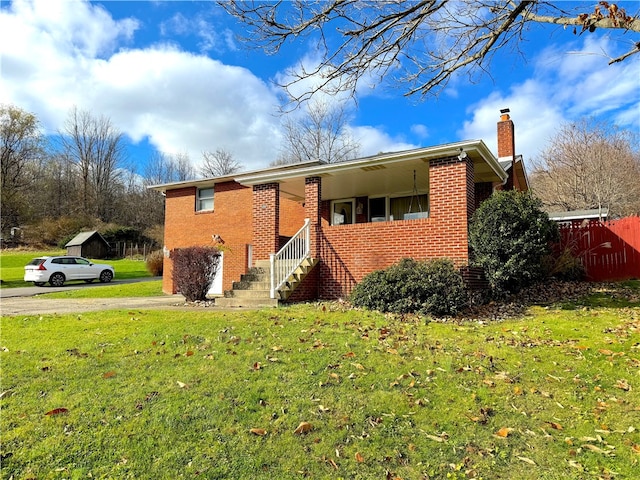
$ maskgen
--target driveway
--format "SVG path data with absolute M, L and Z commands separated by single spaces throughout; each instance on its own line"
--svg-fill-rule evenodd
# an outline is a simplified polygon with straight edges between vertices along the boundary
M 148 277 L 129 279 L 115 279 L 111 282 L 107 284 L 96 282 L 92 283 L 78 282 L 67 283 L 61 287 L 53 287 L 47 283 L 41 287 L 34 286 L 14 288 L 4 288 L 0 289 L 0 299 L 19 297 L 26 297 L 65 291 L 96 287 L 101 286 L 125 284 L 136 283 L 150 281 L 162 280 L 161 276 L 156 277 Z
M 35 297 L 13 297 L 0 299 L 0 315 L 5 316 L 51 314 L 57 313 L 61 314 L 78 313 L 92 311 L 119 309 L 139 310 L 158 309 L 180 310 L 185 309 L 193 310 L 194 307 L 186 306 L 183 295 L 169 295 L 158 297 L 137 297 L 115 298 L 75 299 L 50 299 Z
M 56 292 L 74 290 L 82 288 L 91 288 L 105 284 L 70 283 L 62 287 L 27 287 L 4 289 L 0 289 L 0 315 L 5 316 L 51 314 L 55 313 L 64 314 L 113 309 L 175 309 L 194 308 L 185 306 L 185 298 L 181 295 L 167 295 L 156 297 L 100 298 L 72 299 L 51 299 L 39 297 L 39 295 Z M 160 277 L 137 279 L 115 280 L 109 284 L 111 285 L 157 280 L 162 278 Z

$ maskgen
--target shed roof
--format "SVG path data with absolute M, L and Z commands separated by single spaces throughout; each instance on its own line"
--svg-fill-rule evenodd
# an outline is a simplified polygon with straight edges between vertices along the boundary
M 102 236 L 99 232 L 95 231 L 90 231 L 86 232 L 82 232 L 77 235 L 66 244 L 65 248 L 67 247 L 78 246 L 83 244 L 95 236 L 107 245 L 108 243 Z

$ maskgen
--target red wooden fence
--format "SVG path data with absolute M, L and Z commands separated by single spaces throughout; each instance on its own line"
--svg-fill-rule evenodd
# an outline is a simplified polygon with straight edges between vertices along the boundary
M 606 222 L 592 221 L 580 224 L 560 225 L 561 245 L 570 247 L 573 253 L 582 263 L 585 269 L 588 281 L 608 281 L 640 278 L 640 217 L 635 216 Z

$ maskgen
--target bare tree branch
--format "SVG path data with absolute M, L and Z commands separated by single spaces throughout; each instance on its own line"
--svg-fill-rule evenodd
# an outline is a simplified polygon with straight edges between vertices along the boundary
M 318 92 L 333 94 L 345 92 L 353 96 L 361 83 L 379 83 L 391 76 L 407 95 L 437 95 L 455 75 L 466 74 L 472 79 L 477 75 L 486 74 L 493 55 L 508 48 L 516 52 L 526 33 L 525 27 L 531 23 L 545 23 L 575 27 L 581 33 L 603 28 L 622 33 L 640 32 L 640 23 L 637 13 L 630 15 L 616 4 L 601 2 L 594 7 L 587 3 L 576 7 L 576 15 L 563 11 L 552 2 L 540 0 L 328 0 L 295 0 L 291 2 L 259 2 L 235 0 L 219 0 L 220 6 L 243 23 L 246 28 L 245 44 L 261 48 L 273 55 L 290 41 L 305 39 L 315 41 L 320 60 L 314 65 L 298 65 L 281 83 L 295 105 L 305 101 Z M 610 62 L 622 61 L 638 51 L 637 47 Z
M 240 163 L 235 160 L 232 153 L 222 148 L 218 148 L 214 151 L 206 151 L 202 152 L 203 163 L 200 169 L 200 174 L 204 177 L 217 177 L 229 175 L 240 171 L 242 167 Z

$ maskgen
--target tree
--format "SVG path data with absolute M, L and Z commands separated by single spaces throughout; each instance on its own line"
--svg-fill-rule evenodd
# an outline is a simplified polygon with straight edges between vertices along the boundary
M 104 221 L 110 221 L 114 214 L 115 193 L 118 187 L 125 154 L 125 147 L 123 134 L 111 122 L 108 118 L 103 116 L 95 117 L 89 112 L 74 107 L 70 112 L 67 120 L 60 134 L 60 138 L 63 154 L 75 167 L 80 179 L 80 196 L 82 213 L 96 216 Z
M 469 229 L 469 242 L 472 249 L 474 264 L 483 267 L 493 294 L 498 297 L 508 293 L 514 293 L 542 279 L 545 274 L 543 259 L 550 254 L 551 242 L 557 239 L 557 226 L 541 208 L 541 202 L 527 192 L 510 190 L 496 192 L 481 204 L 474 214 Z
M 607 208 L 611 217 L 640 214 L 640 153 L 632 133 L 584 119 L 576 123 L 563 125 L 536 163 L 531 177 L 533 190 L 549 211 L 559 210 L 596 209 L 602 211 Z
M 306 105 L 306 113 L 301 116 L 291 117 L 299 111 L 290 112 L 284 121 L 284 136 L 281 155 L 275 164 L 286 164 L 320 160 L 330 163 L 334 163 L 349 160 L 357 157 L 361 145 L 352 137 L 347 129 L 348 120 L 344 103 L 332 104 L 323 100 L 315 100 Z
M 453 75 L 461 72 L 472 76 L 485 73 L 493 55 L 499 50 L 512 47 L 517 51 L 519 42 L 525 37 L 528 23 L 549 23 L 572 27 L 574 33 L 592 32 L 600 28 L 608 28 L 623 34 L 629 31 L 640 32 L 640 22 L 635 14 L 631 16 L 616 4 L 601 2 L 591 11 L 591 4 L 586 2 L 569 13 L 551 2 L 536 0 L 464 0 L 453 2 L 445 0 L 401 1 L 393 0 L 297 0 L 289 2 L 218 1 L 219 5 L 245 25 L 247 44 L 256 45 L 269 53 L 276 53 L 289 41 L 317 34 L 320 60 L 316 66 L 300 66 L 291 79 L 283 82 L 294 102 L 304 101 L 318 91 L 355 93 L 359 80 L 371 81 L 400 73 L 397 80 L 407 95 L 436 93 L 444 88 Z M 610 59 L 609 63 L 621 61 L 640 51 L 640 42 L 630 39 L 631 48 L 625 55 Z M 301 94 L 293 86 L 315 80 Z
M 241 164 L 235 160 L 232 153 L 222 148 L 218 148 L 214 151 L 204 151 L 202 154 L 203 160 L 203 164 L 200 169 L 200 174 L 205 177 L 219 177 L 233 174 L 241 170 Z
M 10 228 L 20 226 L 33 203 L 33 194 L 35 183 L 39 177 L 44 151 L 44 142 L 37 117 L 13 105 L 0 105 L 0 179 L 1 231 L 6 234 Z

